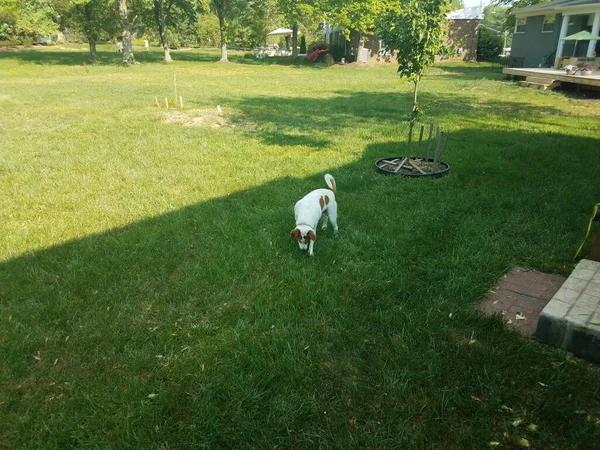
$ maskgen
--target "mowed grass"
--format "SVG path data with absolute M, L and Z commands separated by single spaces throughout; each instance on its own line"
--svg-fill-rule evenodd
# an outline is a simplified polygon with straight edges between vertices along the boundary
M 499 69 L 476 65 L 450 64 L 434 66 L 422 83 L 422 99 L 427 105 L 425 119 L 451 133 L 444 158 L 451 166 L 450 176 L 434 181 L 381 176 L 373 169 L 376 158 L 402 154 L 406 146 L 412 85 L 398 81 L 394 66 L 321 68 L 252 63 L 235 54 L 231 65 L 216 64 L 217 52 L 200 50 L 174 52 L 175 64 L 161 65 L 159 51 L 137 52 L 138 66 L 121 68 L 111 46 L 103 47 L 98 65 L 86 65 L 85 45 L 66 48 L 0 53 L 0 214 L 0 445 L 6 448 L 487 448 L 491 441 L 508 448 L 524 437 L 534 449 L 598 448 L 600 433 L 600 372 L 597 367 L 510 331 L 499 318 L 482 318 L 473 308 L 513 265 L 567 274 L 599 191 L 600 110 L 598 103 L 569 99 L 560 94 L 525 89 L 503 80 Z M 310 190 L 324 186 L 323 173 L 333 173 L 338 185 L 340 235 L 319 231 L 313 259 L 305 256 L 290 239 L 294 203 Z M 221 105 L 225 127 L 164 124 L 165 110 L 156 107 L 154 98 L 173 97 L 173 75 L 188 115 L 208 114 Z

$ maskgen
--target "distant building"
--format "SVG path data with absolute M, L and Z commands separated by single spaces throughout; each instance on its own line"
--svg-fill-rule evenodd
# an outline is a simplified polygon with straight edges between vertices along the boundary
M 448 44 L 454 51 L 455 58 L 466 60 L 475 60 L 477 56 L 477 49 L 479 34 L 479 27 L 484 17 L 482 6 L 476 6 L 453 11 L 447 14 L 449 34 L 448 39 Z
M 476 59 L 479 34 L 479 26 L 483 18 L 483 8 L 478 6 L 453 11 L 447 15 L 449 32 L 448 43 L 455 55 L 453 59 L 470 60 Z M 325 24 L 323 30 L 326 43 L 336 45 L 345 46 L 346 54 L 354 58 L 361 58 L 357 53 L 359 41 L 359 33 L 355 31 L 350 31 L 350 39 L 346 40 L 338 27 Z M 372 35 L 366 35 L 364 44 L 365 54 L 361 56 L 370 62 L 396 62 L 392 54 L 387 50 L 383 41 Z

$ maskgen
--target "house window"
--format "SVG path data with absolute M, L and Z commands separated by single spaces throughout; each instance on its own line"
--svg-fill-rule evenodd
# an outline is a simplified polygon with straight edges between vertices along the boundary
M 526 22 L 526 18 L 517 18 L 516 20 L 515 29 L 515 33 L 524 33 L 525 31 Z
M 545 15 L 543 24 L 542 28 L 542 32 L 546 33 L 550 33 L 554 31 L 555 24 L 556 20 L 556 15 Z

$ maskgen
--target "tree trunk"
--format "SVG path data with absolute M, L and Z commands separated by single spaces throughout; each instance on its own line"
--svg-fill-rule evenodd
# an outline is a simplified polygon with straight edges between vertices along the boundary
M 166 33 L 167 29 L 166 16 L 164 9 L 164 0 L 155 0 L 153 4 L 154 14 L 155 12 L 155 18 L 157 22 L 159 33 L 164 52 L 164 57 L 163 61 L 168 63 L 173 62 L 170 53 L 170 49 Z
M 296 58 L 298 55 L 298 24 L 294 23 L 292 30 L 292 57 Z
M 135 63 L 135 60 L 132 48 L 132 38 L 131 25 L 129 21 L 128 14 L 127 4 L 126 0 L 119 0 L 119 14 L 123 32 L 122 40 L 123 44 L 123 57 L 122 61 L 126 64 L 131 64 Z
M 91 38 L 87 40 L 89 40 L 90 60 L 91 61 L 95 61 L 97 58 L 96 41 L 93 39 Z
M 419 79 L 415 80 L 414 81 L 413 104 L 411 115 L 411 121 L 415 120 L 417 116 L 419 111 L 418 100 L 418 89 Z
M 95 29 L 95 16 L 93 7 L 92 3 L 86 3 L 83 7 L 84 20 L 83 29 L 85 34 L 88 41 L 90 53 L 89 61 L 95 61 L 97 58 L 96 42 L 98 37 L 98 34 Z M 76 7 L 81 8 L 81 4 Z
M 225 22 L 224 11 L 220 10 L 222 11 L 218 11 L 219 25 L 220 29 L 221 51 L 221 58 L 218 63 L 228 63 L 227 47 L 225 39 Z
M 362 52 L 364 48 L 365 44 L 365 38 L 363 33 L 359 33 L 359 38 L 357 52 L 357 60 L 360 60 Z

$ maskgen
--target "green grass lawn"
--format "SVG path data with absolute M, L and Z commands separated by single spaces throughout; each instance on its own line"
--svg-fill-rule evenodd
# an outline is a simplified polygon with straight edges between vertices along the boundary
M 364 448 L 488 448 L 490 441 L 509 448 L 524 438 L 537 449 L 597 448 L 600 437 L 600 370 L 596 367 L 510 331 L 499 318 L 482 318 L 473 307 L 513 264 L 567 275 L 599 191 L 600 104 L 518 87 L 489 66 L 450 64 L 434 66 L 421 84 L 426 123 L 434 122 L 450 133 L 444 159 L 451 165 L 450 176 L 437 180 L 413 180 L 381 176 L 373 169 L 376 158 L 402 154 L 406 144 L 412 85 L 398 80 L 394 66 L 324 68 L 254 63 L 234 54 L 232 64 L 220 65 L 216 51 L 176 51 L 174 65 L 161 64 L 159 51 L 137 52 L 138 66 L 121 68 L 111 46 L 101 47 L 100 63 L 88 66 L 85 47 L 0 52 L 0 385 L 0 448 Z M 323 173 L 333 173 L 338 186 L 340 236 L 320 231 L 311 259 L 290 240 L 294 203 L 308 191 L 324 186 Z M 174 73 L 185 110 L 157 108 L 154 100 L 173 95 Z M 204 114 L 200 127 L 164 121 L 189 121 Z M 220 104 L 224 117 L 212 114 Z

